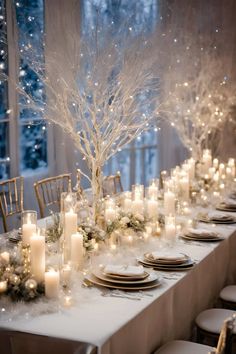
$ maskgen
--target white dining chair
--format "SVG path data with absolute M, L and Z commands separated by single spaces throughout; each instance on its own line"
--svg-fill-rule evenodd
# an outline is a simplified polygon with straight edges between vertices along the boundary
M 224 308 L 230 309 L 232 310 L 236 310 L 236 285 L 228 285 L 221 290 L 219 297 Z
M 196 327 L 197 331 L 197 341 L 201 343 L 211 344 L 216 343 L 220 333 L 222 325 L 225 319 L 231 317 L 235 319 L 235 311 L 226 309 L 217 308 L 208 309 L 203 311 L 199 314 L 195 320 Z M 232 332 L 232 336 L 235 337 L 236 333 L 236 328 L 234 327 Z
M 0 328 L 0 353 L 3 354 L 50 354 L 54 353 L 59 354 L 97 354 L 97 347 L 93 345 L 88 343 L 65 339 L 45 336 L 32 334 L 18 331 L 2 330 Z
M 234 315 L 228 318 L 223 321 L 220 332 L 218 336 L 218 341 L 216 349 L 214 347 L 202 344 L 179 340 L 172 341 L 167 343 L 153 354 L 214 354 L 231 354 L 232 338 L 233 333 L 235 326 L 235 319 Z

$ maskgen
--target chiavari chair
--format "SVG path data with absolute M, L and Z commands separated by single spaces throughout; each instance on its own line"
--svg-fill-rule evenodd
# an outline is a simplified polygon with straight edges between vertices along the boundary
M 47 178 L 37 181 L 34 185 L 35 192 L 39 207 L 40 213 L 41 218 L 45 217 L 45 212 L 51 208 L 56 208 L 59 212 L 60 206 L 61 192 L 71 192 L 71 174 L 63 174 L 61 175 Z
M 221 327 L 220 333 L 218 334 L 218 338 L 217 347 L 215 348 L 207 345 L 196 343 L 181 340 L 177 340 L 169 342 L 164 345 L 158 350 L 153 354 L 213 354 L 233 354 L 232 349 L 232 338 L 235 326 L 235 315 L 230 316 L 232 317 L 227 318 L 223 321 L 223 325 Z
M 10 217 L 16 214 L 20 214 L 23 210 L 23 194 L 24 190 L 23 181 L 23 177 L 16 177 L 0 182 L 0 210 L 3 223 L 3 227 L 5 232 L 9 232 L 7 222 L 8 217 Z
M 112 196 L 113 195 L 123 192 L 123 187 L 121 181 L 121 177 L 119 172 L 118 171 L 115 175 L 105 176 L 103 180 L 103 195 L 104 197 L 108 195 Z

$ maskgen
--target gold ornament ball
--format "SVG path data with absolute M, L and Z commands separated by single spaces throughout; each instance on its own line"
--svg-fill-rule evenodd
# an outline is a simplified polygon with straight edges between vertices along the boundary
M 25 283 L 25 288 L 28 290 L 35 290 L 37 286 L 37 284 L 36 280 L 32 279 L 28 279 Z

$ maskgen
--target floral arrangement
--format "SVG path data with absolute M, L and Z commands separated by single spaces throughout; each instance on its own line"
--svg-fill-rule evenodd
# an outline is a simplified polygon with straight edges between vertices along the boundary
M 139 214 L 128 213 L 120 212 L 117 218 L 112 222 L 108 224 L 107 223 L 106 231 L 109 236 L 110 234 L 116 230 L 120 230 L 131 229 L 136 232 L 141 232 L 145 231 L 145 227 L 147 221 L 145 217 Z
M 106 235 L 105 231 L 100 228 L 96 225 L 92 224 L 85 223 L 78 225 L 78 232 L 80 232 L 83 236 L 83 245 L 87 252 L 93 250 L 95 241 L 96 242 L 104 242 L 106 237 Z
M 4 295 L 8 296 L 13 301 L 31 301 L 36 299 L 44 295 L 44 283 L 38 283 L 31 275 L 29 266 L 30 262 L 29 255 L 29 248 L 22 248 L 22 257 L 18 254 L 10 254 L 7 252 L 3 252 L 0 256 L 0 297 Z

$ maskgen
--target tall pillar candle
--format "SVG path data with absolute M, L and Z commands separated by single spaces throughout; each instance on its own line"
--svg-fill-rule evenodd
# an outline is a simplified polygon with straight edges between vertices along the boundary
M 164 194 L 164 211 L 165 215 L 172 214 L 174 215 L 175 213 L 175 194 L 169 190 L 167 190 Z
M 38 235 L 34 234 L 31 238 L 30 240 L 31 258 L 31 272 L 35 278 L 37 282 L 41 282 L 44 280 L 45 272 L 45 237 L 43 236 Z
M 28 245 L 30 244 L 30 240 L 34 233 L 35 235 L 36 231 L 36 224 L 34 224 L 29 221 L 29 222 L 26 223 L 22 225 L 22 239 L 23 245 Z
M 54 270 L 50 270 L 45 273 L 45 294 L 47 298 L 54 299 L 58 298 L 59 294 L 59 283 L 60 281 L 59 272 Z
M 79 233 L 74 233 L 76 234 L 72 234 L 71 239 L 71 261 L 74 266 L 81 267 L 83 260 L 83 235 Z
M 187 177 L 183 177 L 181 178 L 180 178 L 179 182 L 179 186 L 181 193 L 181 197 L 184 201 L 188 201 L 189 199 L 189 179 Z
M 132 205 L 132 200 L 129 198 L 125 198 L 123 204 L 123 208 L 125 213 L 129 213 L 131 211 Z
M 147 205 L 146 203 L 147 209 L 147 216 L 152 219 L 158 217 L 158 204 L 157 200 L 151 199 L 149 200 L 147 200 Z
M 64 257 L 65 255 L 65 260 L 66 262 L 69 258 L 70 254 L 71 238 L 71 235 L 76 233 L 77 231 L 77 215 L 72 209 L 68 212 L 65 212 L 64 219 L 64 237 L 65 243 L 64 248 L 65 246 L 65 252 Z

